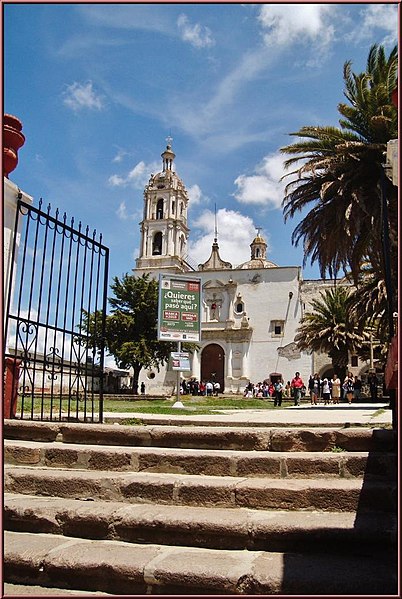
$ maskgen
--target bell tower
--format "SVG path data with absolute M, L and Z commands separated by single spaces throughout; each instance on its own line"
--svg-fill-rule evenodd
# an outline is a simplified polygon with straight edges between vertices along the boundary
M 257 231 L 257 235 L 254 239 L 250 245 L 251 251 L 251 259 L 254 260 L 258 259 L 266 261 L 266 254 L 267 244 L 263 238 L 260 234 L 260 229 L 258 226 Z
M 161 154 L 162 160 L 162 171 L 156 174 L 152 174 L 144 191 L 144 208 L 143 219 L 140 224 L 141 228 L 141 240 L 139 257 L 136 261 L 136 270 L 142 270 L 149 272 L 156 270 L 171 270 L 177 273 L 191 270 L 185 261 L 189 231 L 187 224 L 188 196 L 184 185 L 173 169 L 173 163 L 175 156 L 171 146 L 172 138 L 168 136 L 166 150 Z

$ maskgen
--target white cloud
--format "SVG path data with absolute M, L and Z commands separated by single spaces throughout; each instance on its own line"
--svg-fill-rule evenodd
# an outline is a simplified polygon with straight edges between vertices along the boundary
M 186 15 L 182 14 L 178 17 L 177 24 L 182 40 L 188 42 L 192 45 L 197 48 L 209 47 L 213 46 L 215 42 L 208 27 L 201 26 L 200 24 L 191 25 Z
M 332 19 L 333 7 L 329 4 L 263 4 L 258 17 L 264 31 L 264 40 L 267 45 L 272 46 L 285 46 L 299 41 L 309 44 L 312 42 L 321 46 L 325 46 L 330 43 L 334 36 L 334 28 L 331 23 Z
M 234 267 L 250 259 L 250 244 L 256 235 L 256 228 L 251 218 L 243 215 L 236 211 L 224 209 L 220 209 L 217 213 L 218 243 L 220 255 L 223 260 L 231 262 Z M 189 256 L 192 262 L 197 265 L 206 261 L 210 257 L 212 245 L 215 235 L 215 214 L 211 211 L 206 209 L 192 224 L 192 240 L 189 245 Z
M 126 205 L 124 201 L 122 201 L 119 206 L 116 212 L 116 214 L 120 220 L 131 220 L 137 217 L 136 216 L 135 214 L 130 214 L 128 213 Z
M 351 38 L 355 40 L 377 37 L 376 31 L 381 30 L 388 33 L 380 43 L 389 44 L 396 44 L 398 39 L 398 6 L 389 4 L 373 4 L 366 7 L 361 10 L 362 21 L 359 23 L 359 27 L 351 33 Z
M 197 184 L 196 184 L 186 189 L 187 190 L 189 199 L 189 207 L 191 208 L 192 206 L 200 204 L 201 202 L 205 203 L 209 202 L 209 198 L 203 195 L 203 194 L 200 188 Z
M 64 98 L 64 104 L 73 110 L 76 111 L 80 110 L 84 108 L 100 110 L 104 107 L 100 95 L 97 95 L 93 89 L 93 85 L 91 81 L 86 82 L 88 83 L 82 84 L 75 82 L 67 87 L 67 89 L 63 92 Z
M 172 20 L 170 6 L 166 8 L 159 4 L 157 7 L 151 3 L 135 4 L 135 11 L 130 4 L 116 3 L 92 4 L 84 3 L 77 6 L 77 10 L 93 25 L 99 25 L 103 27 L 125 30 L 140 30 L 164 33 L 171 36 L 172 24 Z M 101 37 L 105 40 L 105 34 Z
M 264 157 L 261 163 L 255 169 L 255 174 L 249 175 L 242 174 L 233 182 L 237 185 L 238 191 L 233 196 L 240 202 L 246 204 L 254 204 L 263 205 L 274 210 L 280 208 L 284 195 L 285 183 L 279 180 L 285 173 L 283 162 L 283 158 L 280 154 L 274 153 Z
M 151 174 L 154 173 L 159 172 L 160 168 L 160 163 L 155 162 L 147 164 L 143 161 L 139 161 L 135 166 L 126 176 L 122 176 L 114 174 L 109 177 L 109 184 L 114 187 L 122 187 L 131 186 L 138 189 L 143 189 L 148 182 Z
M 112 158 L 112 162 L 117 163 L 118 163 L 122 162 L 125 157 L 129 155 L 130 154 L 126 151 L 122 149 L 118 149 L 117 153 L 113 159 Z

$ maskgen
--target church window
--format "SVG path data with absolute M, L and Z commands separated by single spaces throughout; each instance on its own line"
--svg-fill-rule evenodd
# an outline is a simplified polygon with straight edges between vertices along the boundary
M 244 311 L 244 302 L 240 293 L 238 293 L 236 299 L 234 303 L 234 312 L 237 314 L 242 314 Z
M 244 304 L 240 301 L 236 303 L 235 309 L 237 313 L 242 313 L 244 310 Z
M 261 249 L 257 248 L 255 253 L 255 257 L 258 258 L 260 257 L 260 250 Z
M 271 321 L 271 327 L 270 325 L 271 333 L 272 337 L 283 337 L 284 331 L 284 321 L 280 320 L 274 320 L 276 321 Z
M 163 199 L 159 199 L 157 203 L 156 218 L 159 219 L 163 219 Z
M 351 358 L 351 367 L 357 367 L 358 365 L 358 356 L 356 355 L 352 355 Z
M 160 232 L 156 232 L 153 239 L 152 251 L 152 255 L 161 255 L 162 253 L 162 233 Z

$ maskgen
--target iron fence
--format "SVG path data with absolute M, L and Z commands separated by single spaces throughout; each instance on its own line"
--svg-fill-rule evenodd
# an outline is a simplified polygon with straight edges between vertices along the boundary
M 17 206 L 5 323 L 5 417 L 46 420 L 103 421 L 103 390 L 104 346 L 109 250 L 102 243 L 102 234 L 97 241 L 95 230 L 90 237 L 88 226 L 83 230 L 81 223 L 74 229 L 74 217 L 68 225 L 66 213 L 60 220 L 58 209 L 52 217 L 50 204 L 45 212 L 41 210 L 42 200 L 38 209 L 20 200 Z M 93 314 L 91 327 L 86 326 L 88 314 Z

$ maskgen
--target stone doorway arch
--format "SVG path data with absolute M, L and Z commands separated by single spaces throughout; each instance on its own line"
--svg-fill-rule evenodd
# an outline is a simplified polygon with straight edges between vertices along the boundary
M 224 368 L 225 360 L 225 353 L 222 347 L 218 344 L 212 343 L 203 348 L 201 355 L 201 379 L 205 382 L 209 380 L 220 382 L 220 389 L 223 393 L 225 386 L 225 366 Z

